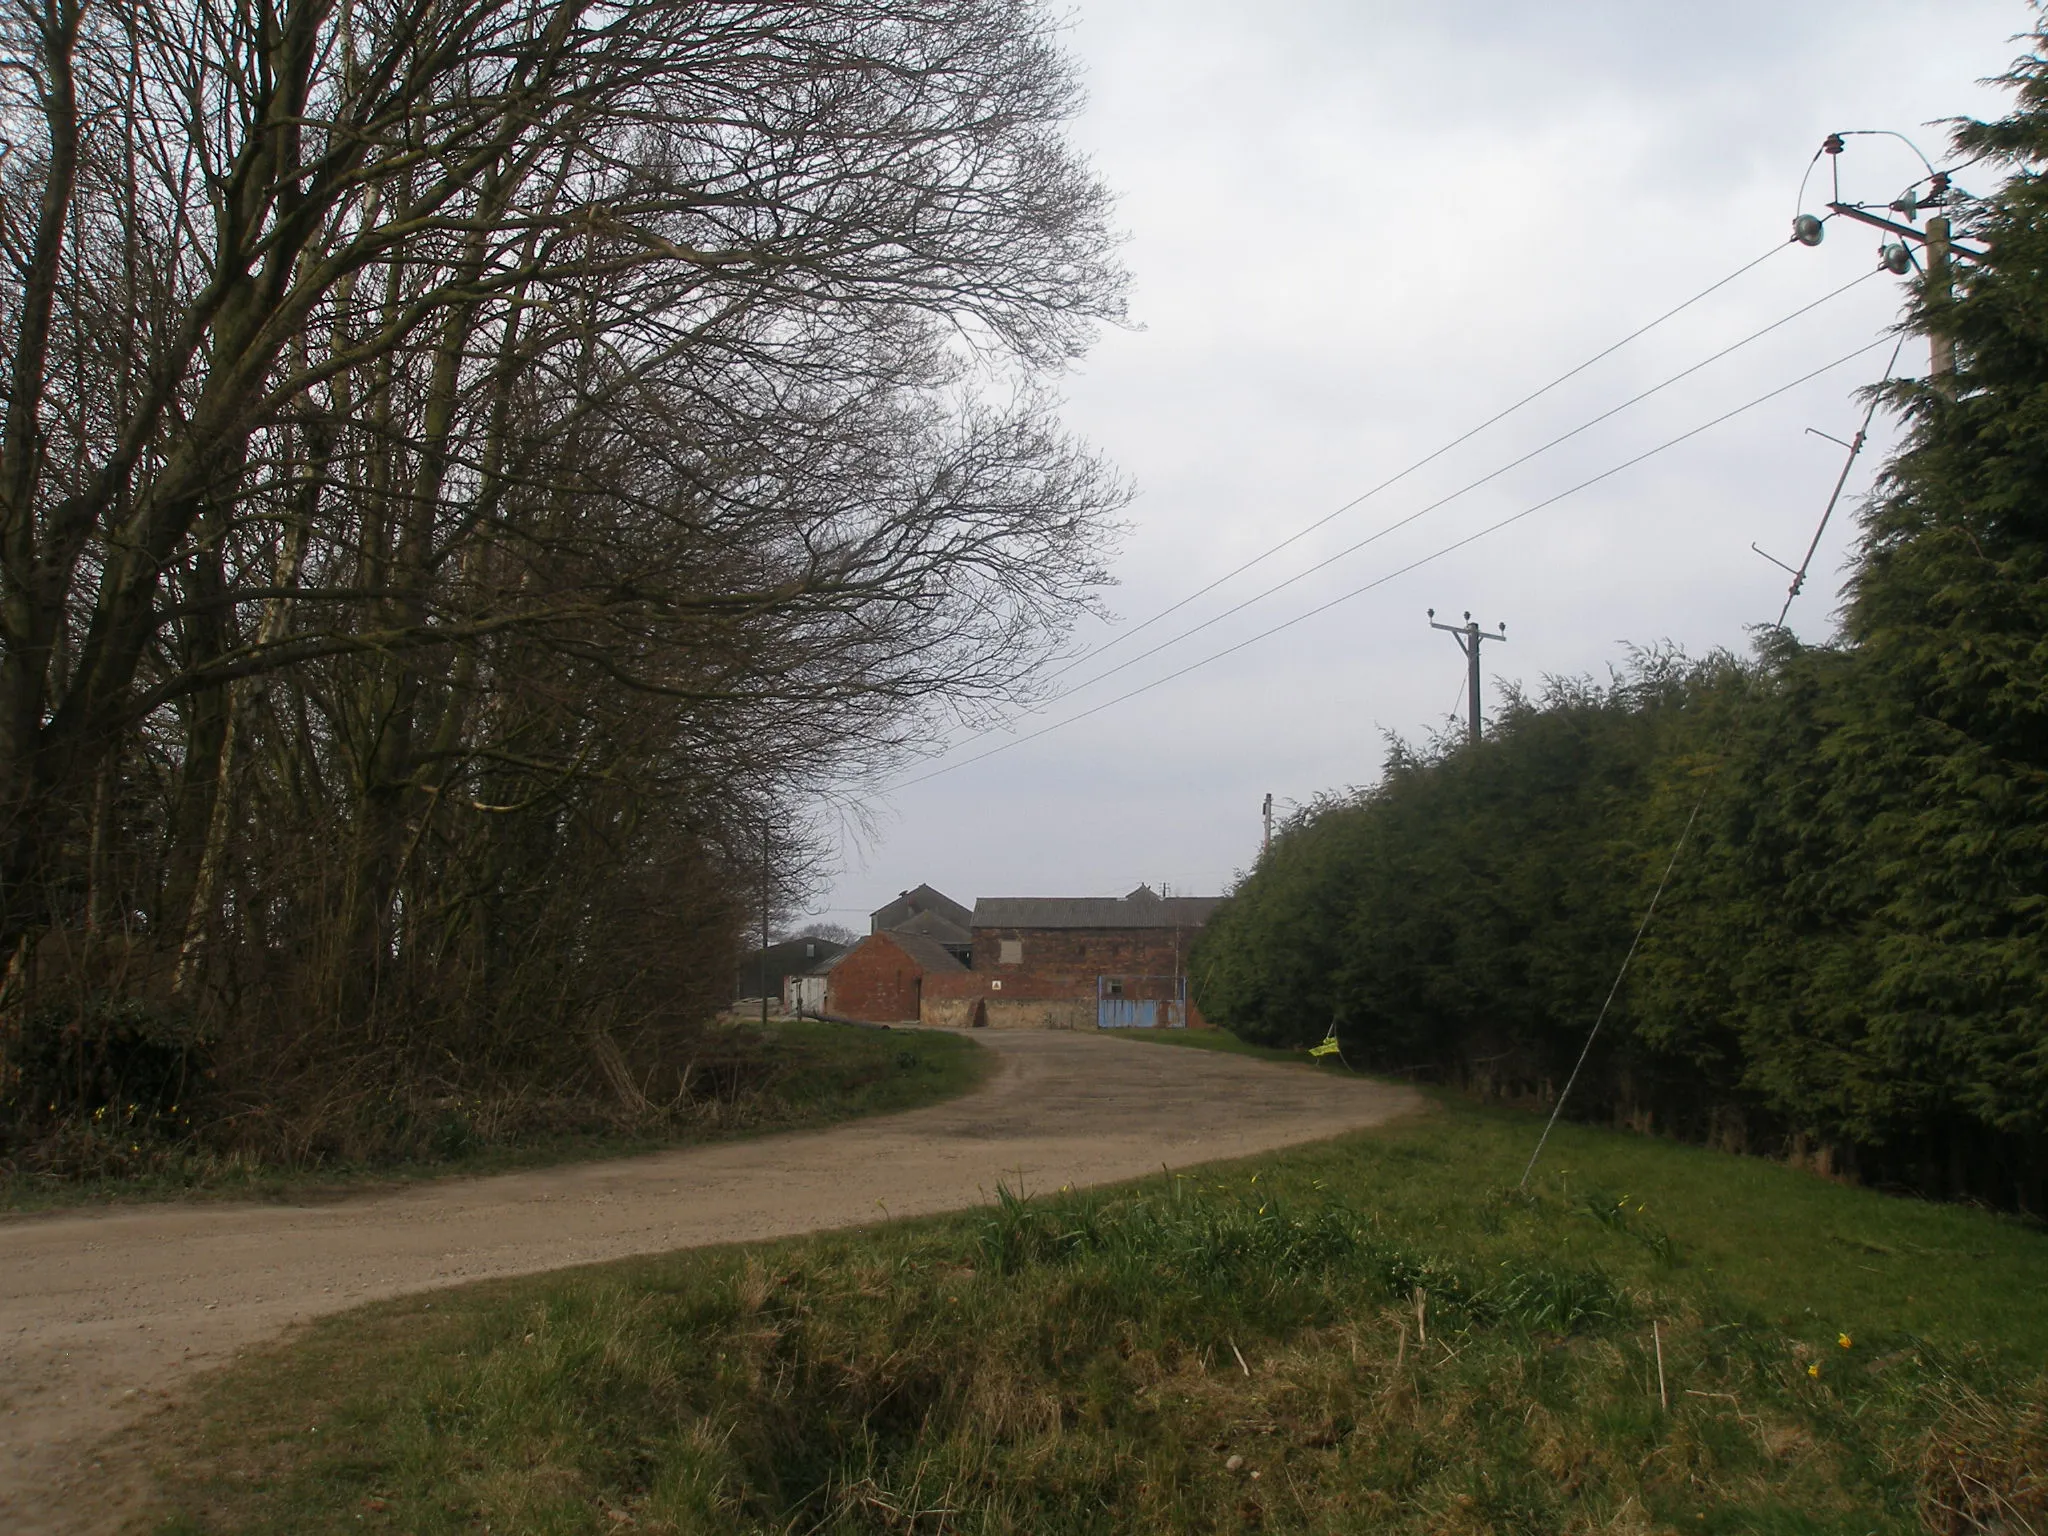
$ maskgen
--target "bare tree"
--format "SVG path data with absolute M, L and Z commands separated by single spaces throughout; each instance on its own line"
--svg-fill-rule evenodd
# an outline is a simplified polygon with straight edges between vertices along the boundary
M 737 841 L 827 782 L 879 772 L 945 720 L 1015 697 L 1097 584 L 1120 486 L 1059 424 L 1033 380 L 1075 356 L 1120 301 L 1103 192 L 1058 137 L 1074 88 L 1038 10 L 1009 0 L 857 0 L 804 4 L 395 0 L 6 1 L 0 34 L 0 606 L 0 928 L 12 953 L 39 933 L 124 927 L 166 956 L 173 991 L 292 972 L 330 1021 L 373 1017 L 390 975 L 475 977 L 511 956 L 560 971 L 602 951 L 602 887 L 678 875 L 711 912 Z

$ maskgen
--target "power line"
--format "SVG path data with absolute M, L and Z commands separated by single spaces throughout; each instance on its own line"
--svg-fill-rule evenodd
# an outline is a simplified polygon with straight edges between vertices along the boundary
M 1884 269 L 1875 268 L 1554 438 L 1319 561 L 1154 646 L 1072 686 L 1069 693 L 1090 687 L 1187 639 L 1288 588 L 1526 464 L 1574 438 L 1857 287 Z
M 1538 1159 L 1590 1052 L 1591 1048 L 1651 920 L 1711 787 L 1710 780 L 1702 786 L 1651 899 L 1607 995 L 1524 1171 L 1518 1188 L 1525 1190 Z M 1904 340 L 1902 334 L 1887 364 L 1883 380 L 1874 390 L 1862 424 L 1851 442 L 1846 445 L 1848 456 L 1835 483 L 1806 554 L 1797 570 L 1791 572 L 1793 580 L 1777 621 L 1779 627 L 1783 626 L 1792 603 L 1800 593 L 1822 536 L 1840 498 L 1848 476 L 1863 445 L 1881 399 L 1882 386 L 1892 378 Z M 1930 178 L 1945 183 L 1948 172 L 1938 172 L 1910 139 L 1889 130 L 1856 130 L 1841 134 L 1831 134 L 1816 154 L 1813 164 L 1824 153 L 1839 157 L 1842 137 L 1870 133 L 1884 134 L 1901 139 L 1926 165 Z M 1941 350 L 1935 349 L 1930 358 L 1930 376 L 1937 381 L 1953 373 L 1952 349 L 1945 358 Z M 1929 221 L 1927 241 L 1946 241 L 1946 219 Z M 1838 159 L 1834 204 L 1840 205 Z M 1724 740 L 1732 726 L 1724 725 L 1721 735 Z M 1839 209 L 1855 217 L 1863 217 L 1851 209 Z M 1802 204 L 1806 182 L 1803 177 L 1800 192 Z M 1812 166 L 1810 162 L 1807 173 L 1810 178 Z M 1941 337 L 1929 338 L 1938 343 Z M 1937 233 L 1937 222 L 1943 227 Z
M 1419 459 L 1289 536 L 1129 629 L 1082 654 L 1050 674 L 1054 679 L 1128 640 L 1191 603 L 1289 547 L 1573 379 L 1606 358 L 1747 274 L 1785 248 L 1786 242 L 1780 242 L 1718 280 Z
M 1263 601 L 1400 530 L 1543 455 L 1611 418 L 1693 375 L 1780 328 L 1841 296 L 1883 270 L 1874 268 L 1835 289 L 1756 330 L 1716 352 L 1585 421 L 1539 446 L 1496 468 L 1336 552 L 1244 599 L 1224 610 L 1072 686 L 1067 692 L 1068 696 L 1099 683 L 1157 655 Z M 1255 564 L 1263 555 L 1240 567 L 1147 621 L 1140 628 L 1146 627 Z M 1000 727 L 989 727 L 971 733 L 948 750 L 953 750 L 996 734 Z M 1051 675 L 1056 678 L 1088 658 L 1084 656 Z M 1303 535 L 1297 534 L 1291 539 L 1273 547 L 1267 554 L 1275 553 Z M 1304 534 L 1330 521 L 1334 513 L 1303 530 Z M 1741 270 L 1746 271 L 1765 258 L 1759 258 Z M 1396 476 L 1375 489 L 1383 488 L 1402 476 Z M 1410 469 L 1417 468 L 1430 461 L 1426 458 Z M 1099 656 L 1106 645 L 1089 654 Z M 1361 496 L 1348 505 L 1354 506 L 1365 498 Z M 913 784 L 924 781 L 918 778 L 906 782 Z M 1127 638 L 1138 631 L 1134 630 L 1120 638 Z M 1497 420 L 1508 412 L 1502 412 L 1492 420 Z M 1473 435 L 1467 432 L 1460 442 Z M 970 758 L 962 761 L 971 762 L 979 758 Z M 1720 286 L 1731 280 L 1723 279 Z
M 897 783 L 896 789 L 912 787 L 986 759 L 1103 712 L 1283 632 L 1584 491 L 1809 382 L 1886 344 L 1881 337 L 1547 498 L 1325 602 L 1143 685 L 970 757 Z

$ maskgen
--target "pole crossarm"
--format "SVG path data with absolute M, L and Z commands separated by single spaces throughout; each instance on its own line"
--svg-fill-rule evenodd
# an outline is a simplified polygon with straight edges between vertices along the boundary
M 1877 216 L 1855 205 L 1831 202 L 1828 206 L 1833 213 L 1900 236 L 1923 245 L 1930 243 L 1930 235 L 1928 231 Z M 1951 242 L 1945 242 L 1950 255 L 1978 262 L 1987 260 L 1987 252 Z
M 1497 632 L 1483 631 L 1467 610 L 1464 624 L 1445 624 L 1434 619 L 1434 609 L 1429 609 L 1430 627 L 1451 633 L 1468 659 L 1468 710 L 1470 739 L 1476 745 L 1481 737 L 1481 651 L 1483 643 L 1489 641 L 1506 642 L 1504 621 Z

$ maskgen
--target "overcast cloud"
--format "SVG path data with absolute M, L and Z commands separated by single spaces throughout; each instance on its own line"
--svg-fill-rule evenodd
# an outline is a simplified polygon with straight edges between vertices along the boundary
M 1802 173 L 1830 129 L 1898 129 L 1942 164 L 1946 117 L 2000 113 L 2004 94 L 1977 82 L 2004 69 L 2033 12 L 2016 0 L 1805 0 L 1707 6 L 1584 1 L 1486 9 L 1442 4 L 1081 0 L 1068 33 L 1091 96 L 1072 132 L 1119 195 L 1138 330 L 1109 335 L 1065 384 L 1068 422 L 1122 468 L 1138 489 L 1109 604 L 1120 620 L 1076 637 L 1098 646 L 1337 507 L 1785 239 Z M 854 926 L 896 891 L 926 880 L 955 896 L 1120 893 L 1143 879 L 1188 894 L 1221 892 L 1256 856 L 1262 795 L 1286 804 L 1377 777 L 1387 731 L 1416 738 L 1462 708 L 1463 658 L 1424 613 L 1508 623 L 1508 644 L 1486 647 L 1492 677 L 1536 685 L 1549 674 L 1604 673 L 1634 643 L 1745 647 L 1745 627 L 1777 615 L 1787 579 L 1749 546 L 1797 561 L 1841 465 L 1841 449 L 1804 429 L 1849 437 L 1890 349 L 1883 346 L 1635 468 L 1140 698 L 874 801 L 875 832 L 845 838 L 844 872 L 815 915 Z M 1883 273 L 1658 395 L 1211 628 L 1017 723 L 1018 736 L 1145 684 L 1395 570 L 1884 336 L 1903 294 Z M 1062 678 L 1071 687 L 1358 541 L 1873 268 L 1878 235 L 1836 222 L 1819 250 L 1789 247 L 1705 302 L 1264 564 Z M 1842 162 L 1844 194 L 1886 200 L 1921 172 L 1904 145 L 1858 137 Z M 1790 623 L 1808 638 L 1830 632 L 1853 502 L 1831 531 Z M 1892 437 L 1881 424 L 1850 486 L 1864 490 Z M 928 765 L 944 768 L 1007 739 L 997 734 Z M 1924 350 L 1908 340 L 1900 370 L 1924 370 Z

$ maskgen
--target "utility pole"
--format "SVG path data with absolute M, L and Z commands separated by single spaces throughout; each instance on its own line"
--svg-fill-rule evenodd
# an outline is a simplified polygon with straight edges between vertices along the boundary
M 1924 250 L 1931 382 L 1939 393 L 1954 396 L 1955 351 L 1946 311 L 1953 299 L 1954 262 L 1959 259 L 1982 264 L 1988 252 L 1954 242 L 1952 224 L 1945 212 L 1928 217 L 1924 229 L 1918 226 L 1920 216 L 1930 210 L 1950 208 L 1965 200 L 1946 171 L 1938 171 L 1921 155 L 1927 174 L 1887 204 L 1844 202 L 1840 190 L 1840 160 L 1849 138 L 1875 133 L 1900 139 L 1920 155 L 1909 139 L 1881 130 L 1829 133 L 1815 159 L 1829 158 L 1834 191 L 1827 207 L 1829 217 L 1842 217 L 1896 238 L 1880 246 L 1880 266 L 1902 277 L 1918 264 L 1913 248 Z M 1825 234 L 1825 219 L 1802 210 L 1793 220 L 1793 240 L 1810 248 L 1821 244 Z
M 1273 797 L 1269 791 L 1264 797 L 1263 816 L 1264 831 L 1262 842 L 1262 859 L 1269 853 L 1272 833 Z
M 1920 269 L 1925 275 L 1922 314 L 1929 350 L 1929 386 L 1942 397 L 1955 398 L 1956 359 L 1951 317 L 1956 260 L 1983 264 L 1989 252 L 1954 242 L 1952 223 L 1944 210 L 1967 203 L 1967 195 L 1955 187 L 1949 172 L 1937 170 L 1910 140 L 1884 129 L 1829 133 L 1813 160 L 1828 159 L 1833 189 L 1826 218 L 1803 210 L 1805 183 L 1801 187 L 1802 209 L 1793 219 L 1792 240 L 1811 249 L 1825 239 L 1827 219 L 1839 217 L 1878 230 L 1890 238 L 1879 246 L 1879 266 L 1899 277 Z M 1899 197 L 1885 204 L 1845 202 L 1841 190 L 1840 163 L 1850 137 L 1888 137 L 1900 140 L 1919 158 L 1927 174 L 1906 187 Z M 1778 622 L 1781 627 L 1799 593 L 1883 398 L 1873 395 L 1861 427 L 1848 442 L 1811 428 L 1807 429 L 1847 448 L 1847 456 L 1804 558 L 1795 570 L 1752 543 L 1751 548 L 1793 576 Z M 1896 350 L 1885 375 L 1888 382 L 1899 355 Z M 1925 254 L 1924 265 L 1915 253 L 1916 246 Z M 1928 214 L 1924 228 L 1918 226 L 1921 215 Z
M 1435 622 L 1433 608 L 1428 610 L 1432 628 L 1451 633 L 1466 656 L 1468 665 L 1468 708 L 1470 741 L 1477 746 L 1482 736 L 1481 717 L 1482 690 L 1481 683 L 1481 646 L 1484 641 L 1505 641 L 1505 621 L 1499 625 L 1499 633 L 1484 632 L 1472 618 L 1469 610 L 1465 612 L 1464 625 L 1452 625 Z
M 1927 289 L 1931 313 L 1929 319 L 1930 375 L 1938 391 L 1952 398 L 1954 393 L 1955 354 L 1953 337 L 1948 330 L 1947 310 L 1953 299 L 1953 265 L 1950 221 L 1944 216 L 1929 218 L 1926 225 Z
M 768 992 L 771 852 L 768 822 L 764 819 L 762 831 L 761 930 L 761 949 L 759 976 L 761 990 L 760 1009 L 760 1022 L 765 1031 L 769 1018 Z

